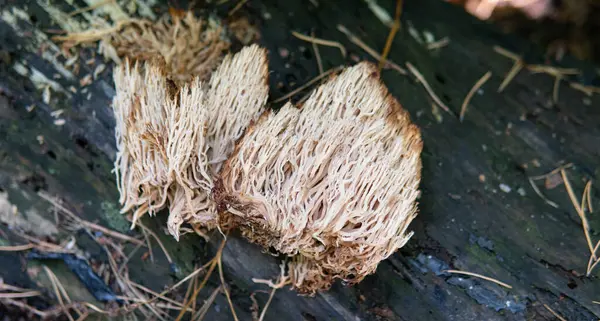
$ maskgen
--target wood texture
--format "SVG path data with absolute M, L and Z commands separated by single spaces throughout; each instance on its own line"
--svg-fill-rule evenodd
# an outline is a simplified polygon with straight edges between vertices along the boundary
M 543 174 L 563 161 L 575 163 L 568 173 L 579 196 L 583 190 L 583 178 L 594 179 L 600 174 L 600 111 L 597 97 L 589 98 L 563 84 L 557 105 L 551 103 L 553 80 L 550 76 L 522 71 L 503 93 L 495 92 L 513 62 L 492 51 L 497 44 L 539 62 L 542 51 L 517 38 L 500 34 L 494 28 L 439 0 L 406 1 L 400 30 L 388 58 L 400 65 L 411 61 L 456 116 L 434 108 L 426 91 L 412 77 L 384 69 L 382 78 L 422 130 L 424 140 L 422 193 L 419 216 L 411 227 L 416 233 L 407 246 L 379 265 L 378 272 L 351 289 L 340 284 L 310 299 L 286 290 L 277 292 L 265 320 L 554 320 L 544 303 L 568 320 L 598 320 L 600 307 L 591 301 L 600 300 L 597 273 L 584 277 L 589 255 L 580 221 L 562 184 L 547 191 L 540 181 L 542 192 L 559 205 L 556 209 L 542 200 L 529 185 L 528 176 Z M 111 169 L 115 151 L 111 99 L 113 93 L 110 64 L 90 85 L 80 88 L 80 80 L 93 72 L 101 60 L 98 56 L 93 64 L 84 64 L 94 53 L 89 49 L 80 51 L 81 70 L 70 78 L 68 72 L 56 78 L 65 62 L 51 63 L 51 55 L 43 54 L 37 34 L 58 28 L 37 1 L 9 2 L 1 10 L 15 13 L 14 7 L 28 14 L 15 22 L 4 14 L 0 23 L 0 190 L 20 212 L 49 213 L 49 205 L 34 193 L 41 190 L 61 198 L 81 216 L 116 230 L 128 230 L 117 213 L 118 197 Z M 292 36 L 291 30 L 307 34 L 314 30 L 317 37 L 341 42 L 350 53 L 345 61 L 337 48 L 319 47 L 325 69 L 359 59 L 371 59 L 335 28 L 341 23 L 378 51 L 383 48 L 388 31 L 362 1 L 319 1 L 316 8 L 312 1 L 252 0 L 239 12 L 260 26 L 260 43 L 269 49 L 271 100 L 278 98 L 319 74 L 311 45 Z M 132 260 L 130 276 L 158 291 L 192 270 L 194 263 L 205 263 L 218 247 L 219 237 L 207 244 L 197 237 L 184 237 L 178 244 L 163 232 L 161 225 L 166 216 L 144 221 L 157 231 L 175 258 L 177 270 L 171 269 L 159 250 L 155 249 L 156 263 Z M 267 288 L 252 282 L 251 277 L 274 278 L 279 273 L 278 260 L 234 235 L 230 237 L 224 253 L 225 272 L 240 319 L 251 320 L 251 292 Z M 26 287 L 36 287 L 22 269 L 24 262 L 17 253 L 0 253 L 0 276 L 8 283 Z M 463 99 L 476 81 L 489 70 L 494 75 L 472 99 L 462 124 L 457 118 Z M 410 34 L 411 27 L 419 33 L 430 32 L 438 39 L 448 37 L 451 44 L 437 51 L 429 51 Z M 205 320 L 231 320 L 231 315 L 225 297 L 220 294 Z M 444 269 L 459 269 L 494 277 L 513 286 L 511 290 L 483 280 L 444 273 Z M 33 68 L 57 85 L 48 103 L 44 103 L 42 88 Z M 567 59 L 565 65 L 593 73 L 595 67 Z M 65 125 L 57 126 L 52 111 L 64 108 Z M 600 222 L 591 214 L 592 239 L 597 241 Z M 2 238 L 17 243 L 18 239 L 3 226 Z M 206 297 L 219 281 L 214 278 L 202 294 Z M 257 294 L 261 308 L 269 295 Z M 23 75 L 15 71 L 23 67 L 30 71 Z M 392 13 L 393 3 L 386 3 Z

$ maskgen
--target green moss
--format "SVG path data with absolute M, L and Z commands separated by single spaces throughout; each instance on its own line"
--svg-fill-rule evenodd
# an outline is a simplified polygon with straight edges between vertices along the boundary
M 106 201 L 102 201 L 101 204 L 101 208 L 104 214 L 103 217 L 104 219 L 111 228 L 120 232 L 125 233 L 130 230 L 130 224 L 120 212 L 118 208 L 114 203 Z

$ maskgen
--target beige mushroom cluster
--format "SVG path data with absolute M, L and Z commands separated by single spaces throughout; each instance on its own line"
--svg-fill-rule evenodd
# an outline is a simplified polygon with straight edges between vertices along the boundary
M 380 80 L 376 67 L 364 62 L 349 68 L 316 89 L 300 109 L 289 103 L 277 112 L 264 110 L 268 93 L 267 77 L 268 67 L 265 50 L 251 45 L 232 57 L 227 56 L 206 85 L 197 79 L 181 87 L 170 83 L 159 68 L 147 64 L 143 67 L 124 65 L 115 72 L 117 95 L 114 101 L 117 129 L 118 156 L 115 164 L 124 212 L 134 210 L 134 220 L 146 213 L 153 213 L 165 207 L 169 208 L 168 229 L 177 239 L 182 223 L 199 224 L 207 228 L 224 227 L 237 229 L 250 241 L 275 250 L 289 257 L 289 274 L 294 288 L 303 293 L 312 293 L 329 287 L 336 278 L 354 284 L 375 271 L 379 263 L 405 244 L 411 235 L 406 229 L 417 213 L 417 200 L 421 166 L 420 155 L 422 147 L 419 129 L 411 122 L 408 114 L 390 94 Z
M 117 67 L 114 72 L 116 94 L 113 100 L 113 106 L 116 122 L 116 138 L 118 151 L 115 163 L 122 212 L 134 210 L 133 223 L 146 213 L 153 214 L 167 206 L 170 212 L 167 224 L 169 231 L 178 239 L 181 225 L 185 222 L 212 228 L 216 226 L 216 205 L 210 197 L 215 178 L 222 164 L 233 151 L 235 142 L 241 137 L 247 125 L 260 115 L 268 97 L 268 64 L 265 50 L 254 45 L 246 48 L 234 56 L 227 56 L 205 84 L 198 77 L 182 86 L 178 86 L 169 79 L 163 69 L 150 62 L 133 65 L 126 63 Z

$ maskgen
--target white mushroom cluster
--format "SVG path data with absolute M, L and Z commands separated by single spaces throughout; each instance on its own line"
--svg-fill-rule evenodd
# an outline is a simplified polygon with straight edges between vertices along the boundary
M 170 232 L 178 239 L 181 225 L 185 222 L 211 228 L 216 226 L 216 205 L 210 196 L 215 178 L 221 165 L 232 152 L 236 140 L 240 138 L 248 124 L 259 117 L 268 97 L 268 64 L 265 50 L 255 45 L 245 48 L 234 56 L 227 56 L 212 75 L 208 83 L 204 83 L 197 78 L 179 87 L 169 80 L 163 69 L 149 62 L 142 65 L 126 63 L 116 68 L 114 74 L 116 94 L 112 103 L 116 120 L 116 138 L 118 151 L 115 165 L 123 213 L 134 209 L 133 224 L 145 213 L 153 214 L 167 206 L 170 212 L 167 224 Z
M 289 257 L 289 273 L 294 288 L 303 293 L 312 293 L 329 287 L 336 278 L 354 284 L 375 271 L 379 263 L 405 244 L 412 234 L 406 230 L 417 213 L 417 199 L 421 168 L 420 156 L 422 145 L 419 129 L 411 123 L 409 115 L 389 93 L 380 80 L 376 67 L 369 63 L 359 63 L 317 88 L 300 109 L 289 103 L 277 112 L 264 111 L 268 94 L 268 65 L 265 50 L 251 45 L 232 57 L 227 56 L 206 84 L 196 79 L 182 86 L 169 81 L 161 69 L 150 64 L 139 66 L 124 65 L 115 71 L 117 94 L 114 100 L 118 154 L 115 162 L 123 212 L 134 210 L 134 222 L 143 214 L 169 208 L 168 229 L 178 239 L 182 223 L 198 224 L 206 228 L 237 228 L 249 240 Z

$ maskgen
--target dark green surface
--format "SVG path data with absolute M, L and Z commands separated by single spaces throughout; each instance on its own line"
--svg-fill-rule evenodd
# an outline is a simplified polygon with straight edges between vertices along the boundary
M 421 128 L 425 143 L 420 215 L 411 226 L 416 234 L 406 247 L 381 264 L 377 272 L 352 289 L 337 283 L 331 291 L 307 299 L 289 291 L 279 291 L 271 304 L 266 320 L 373 320 L 389 318 L 397 320 L 553 320 L 542 304 L 546 303 L 568 320 L 596 320 L 600 314 L 600 307 L 591 302 L 600 298 L 597 276 L 583 277 L 588 257 L 580 223 L 562 186 L 543 193 L 560 205 L 558 210 L 546 204 L 531 189 L 526 176 L 544 173 L 562 161 L 573 162 L 577 168 L 569 171 L 572 183 L 579 194 L 583 189 L 582 177 L 596 178 L 600 170 L 600 111 L 596 97 L 588 107 L 582 103 L 583 95 L 563 84 L 558 105 L 549 104 L 553 78 L 522 72 L 501 95 L 495 91 L 513 62 L 493 52 L 494 44 L 538 58 L 541 52 L 521 40 L 499 34 L 461 11 L 438 0 L 407 1 L 403 15 L 404 28 L 396 38 L 389 57 L 399 65 L 409 61 L 416 66 L 456 115 L 467 92 L 486 71 L 493 71 L 493 77 L 473 99 L 463 123 L 443 111 L 441 124 L 433 116 L 430 99 L 420 84 L 393 71 L 383 71 L 383 80 Z M 41 91 L 34 88 L 29 79 L 13 73 L 13 62 L 23 60 L 51 77 L 56 72 L 37 53 L 24 50 L 28 38 L 18 36 L 10 26 L 0 21 L 0 50 L 6 59 L 0 59 L 0 188 L 9 193 L 10 201 L 21 209 L 34 206 L 43 212 L 48 206 L 31 191 L 40 189 L 62 197 L 79 215 L 117 229 L 123 225 L 114 217 L 118 197 L 111 171 L 114 154 L 113 123 L 110 105 L 112 82 L 108 71 L 89 87 L 94 96 L 88 101 L 85 94 L 74 94 L 72 98 L 55 96 L 48 107 L 41 102 Z M 320 1 L 317 9 L 308 1 L 252 1 L 240 12 L 261 26 L 261 44 L 269 49 L 272 100 L 280 97 L 318 74 L 310 45 L 291 36 L 292 30 L 308 34 L 313 28 L 319 37 L 343 42 L 351 54 L 369 58 L 335 28 L 340 22 L 377 50 L 383 47 L 388 30 L 361 1 Z M 242 320 L 250 320 L 250 292 L 266 287 L 252 283 L 251 277 L 272 278 L 278 274 L 277 261 L 234 235 L 226 246 L 224 261 L 238 315 Z M 219 237 L 207 246 L 198 237 L 185 237 L 178 244 L 160 230 L 160 217 L 150 222 L 170 250 L 184 275 L 196 263 L 204 263 L 214 253 Z M 129 271 L 133 278 L 157 290 L 176 281 L 160 251 L 155 248 L 156 264 L 134 260 Z M 451 44 L 437 53 L 429 52 L 407 33 L 409 20 L 418 31 L 428 30 L 438 38 L 449 37 Z M 494 277 L 514 286 L 510 291 L 489 282 L 433 273 L 447 267 L 475 272 Z M 19 266 L 1 264 L 0 274 L 6 282 L 30 286 Z M 231 320 L 226 300 L 221 294 L 205 320 Z M 343 61 L 337 49 L 320 47 L 325 68 L 352 61 Z M 52 27 L 43 10 L 31 3 L 26 10 L 36 17 L 35 29 L 45 30 Z M 49 111 L 65 107 L 66 126 L 53 126 Z M 20 262 L 15 254 L 2 254 L 2 262 Z M 513 188 L 509 194 L 499 190 L 501 182 Z M 94 66 L 82 65 L 82 76 L 92 71 Z M 40 146 L 35 138 L 44 134 L 46 145 Z M 79 81 L 55 80 L 66 87 Z M 24 108 L 33 103 L 38 107 L 29 114 Z M 257 294 L 261 308 L 268 296 Z M 290 52 L 286 59 L 279 55 L 282 47 Z M 538 169 L 530 164 L 535 158 L 542 165 Z M 84 51 L 81 60 L 89 59 L 90 51 Z M 595 216 L 591 215 L 591 226 L 598 226 Z M 479 174 L 486 175 L 486 183 L 479 182 Z M 517 193 L 519 187 L 526 191 L 525 197 Z M 593 68 L 573 61 L 571 65 Z M 21 191 L 28 191 L 29 198 L 23 198 Z M 209 290 L 219 283 L 214 278 Z M 515 312 L 505 308 L 508 301 Z

